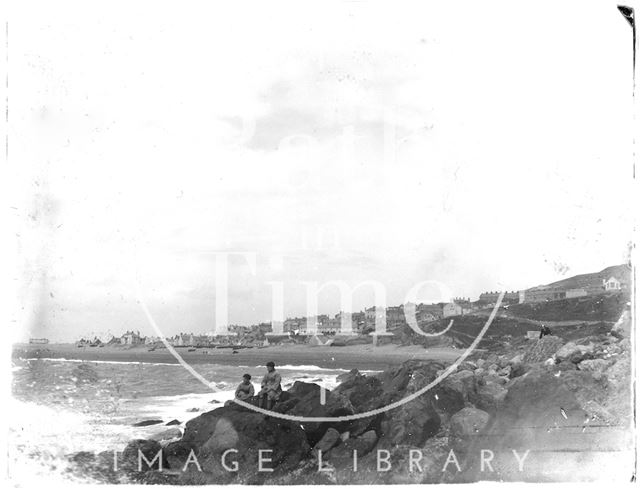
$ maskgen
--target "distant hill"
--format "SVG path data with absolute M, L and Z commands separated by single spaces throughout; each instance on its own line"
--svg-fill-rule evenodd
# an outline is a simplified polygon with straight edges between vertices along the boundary
M 597 334 L 605 334 L 610 331 L 614 322 L 618 320 L 627 306 L 628 294 L 619 291 L 610 293 L 531 304 L 511 305 L 508 310 L 502 310 L 494 320 L 479 344 L 479 348 L 493 349 L 501 347 L 505 342 L 515 344 L 526 343 L 525 334 L 531 330 L 538 330 L 540 321 L 551 323 L 553 334 L 562 337 L 566 340 L 572 340 Z M 404 345 L 416 344 L 428 347 L 438 347 L 455 346 L 459 348 L 466 348 L 473 342 L 486 323 L 488 310 L 486 314 L 473 314 L 441 319 L 431 323 L 424 330 L 434 333 L 445 329 L 450 320 L 454 320 L 453 327 L 440 337 L 425 337 L 418 334 L 406 325 L 393 329 L 393 337 L 387 337 L 382 341 Z M 555 322 L 572 322 L 573 324 L 558 326 L 552 324 Z
M 533 288 L 548 288 L 571 289 L 576 289 L 580 288 L 591 289 L 601 287 L 604 280 L 614 277 L 624 283 L 629 284 L 631 280 L 631 267 L 625 264 L 608 267 L 598 272 L 592 273 L 582 274 L 574 276 L 544 285 L 541 285 Z

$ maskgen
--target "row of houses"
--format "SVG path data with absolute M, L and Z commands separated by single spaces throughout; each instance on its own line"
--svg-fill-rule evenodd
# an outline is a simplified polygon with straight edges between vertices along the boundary
M 283 332 L 288 333 L 303 334 L 312 329 L 308 326 L 314 324 L 318 333 L 323 334 L 333 334 L 343 331 L 342 323 L 351 321 L 352 332 L 361 334 L 375 329 L 376 321 L 382 319 L 389 329 L 407 323 L 405 309 L 415 316 L 419 324 L 431 322 L 443 318 L 467 314 L 478 308 L 469 299 L 457 298 L 451 302 L 434 304 L 415 304 L 409 303 L 404 305 L 385 307 L 370 307 L 362 311 L 350 313 L 340 312 L 333 317 L 326 315 L 319 315 L 313 318 L 300 317 L 288 318 L 283 322 Z

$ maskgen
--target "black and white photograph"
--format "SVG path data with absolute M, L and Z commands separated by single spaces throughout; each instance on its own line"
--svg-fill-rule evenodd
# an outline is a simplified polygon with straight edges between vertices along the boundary
M 2 31 L 2 225 L 3 413 L 0 472 L 8 487 L 28 488 L 106 485 L 263 486 L 477 484 L 505 487 L 518 483 L 635 483 L 637 467 L 636 396 L 636 268 L 638 123 L 636 1 L 377 1 L 373 0 L 169 2 L 26 1 L 7 1 Z

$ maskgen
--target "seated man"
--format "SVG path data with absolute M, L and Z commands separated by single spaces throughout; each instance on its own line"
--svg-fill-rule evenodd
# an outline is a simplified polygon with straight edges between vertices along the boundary
M 274 404 L 278 399 L 282 391 L 280 383 L 281 383 L 281 375 L 275 371 L 275 363 L 271 361 L 266 364 L 267 372 L 263 378 L 261 385 L 261 390 L 259 394 L 260 403 L 259 407 L 265 409 L 271 410 Z
M 243 374 L 243 381 L 238 386 L 235 392 L 235 398 L 247 402 L 254 396 L 254 388 L 251 382 L 251 375 L 247 374 Z

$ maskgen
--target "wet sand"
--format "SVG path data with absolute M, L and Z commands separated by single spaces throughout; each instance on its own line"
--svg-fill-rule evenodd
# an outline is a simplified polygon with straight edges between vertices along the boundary
M 409 359 L 431 359 L 452 363 L 464 350 L 445 348 L 425 349 L 417 345 L 409 346 L 386 345 L 382 346 L 364 345 L 356 345 L 339 347 L 299 345 L 275 345 L 270 347 L 239 349 L 235 354 L 231 348 L 220 349 L 202 348 L 190 353 L 186 347 L 175 349 L 188 364 L 214 364 L 251 366 L 262 365 L 269 361 L 273 361 L 278 365 L 314 365 L 324 368 L 333 368 L 369 370 L 382 370 L 390 366 L 398 365 Z M 166 349 L 157 349 L 151 352 L 145 347 L 106 346 L 102 348 L 92 347 L 78 347 L 68 344 L 33 345 L 25 344 L 18 344 L 13 347 L 13 358 L 63 358 L 71 360 L 161 363 L 178 363 L 177 359 Z

